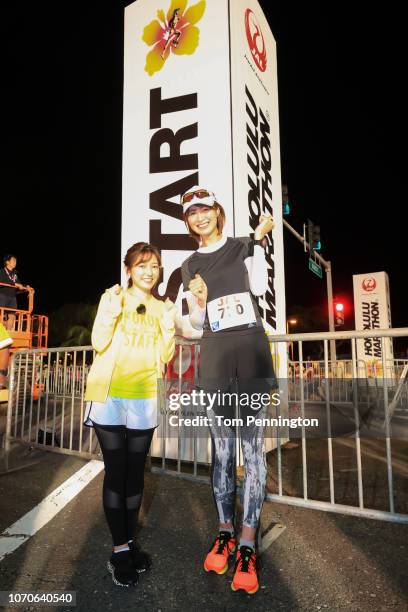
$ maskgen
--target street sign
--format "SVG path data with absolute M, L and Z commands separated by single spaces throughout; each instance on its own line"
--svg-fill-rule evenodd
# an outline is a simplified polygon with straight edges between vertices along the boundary
M 322 278 L 323 276 L 322 272 L 322 268 L 316 261 L 311 258 L 309 258 L 309 269 L 319 277 Z

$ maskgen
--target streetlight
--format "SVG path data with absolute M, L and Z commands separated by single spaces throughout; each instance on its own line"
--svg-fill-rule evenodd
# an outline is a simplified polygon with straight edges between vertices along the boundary
M 286 333 L 289 334 L 289 325 L 296 325 L 298 321 L 294 318 L 293 318 L 286 320 Z
M 286 333 L 288 336 L 289 332 L 289 326 L 292 325 L 296 325 L 298 321 L 297 320 L 296 318 L 286 319 Z M 290 349 L 291 357 L 291 361 L 293 361 L 294 351 L 293 342 L 289 342 L 288 345 L 288 349 Z

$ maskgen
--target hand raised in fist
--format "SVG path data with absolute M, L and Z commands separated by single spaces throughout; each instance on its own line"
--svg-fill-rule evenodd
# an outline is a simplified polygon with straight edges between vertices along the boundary
M 122 310 L 123 300 L 123 293 L 121 285 L 116 284 L 116 285 L 106 290 L 105 292 L 108 296 L 108 304 L 107 308 L 114 318 L 119 316 Z
M 262 240 L 266 234 L 270 232 L 274 228 L 274 224 L 272 216 L 268 215 L 262 214 L 259 219 L 259 223 L 255 231 L 254 236 L 255 240 Z
M 208 295 L 208 291 L 207 286 L 205 282 L 199 274 L 195 274 L 195 277 L 190 281 L 189 286 L 190 291 L 197 299 L 200 307 L 205 308 Z

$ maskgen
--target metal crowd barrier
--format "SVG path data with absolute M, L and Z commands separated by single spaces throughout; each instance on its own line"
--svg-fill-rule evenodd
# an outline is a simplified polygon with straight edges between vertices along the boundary
M 46 349 L 18 350 L 12 356 L 9 377 L 9 393 L 4 444 L 6 470 L 11 442 L 18 441 L 31 446 L 62 453 L 79 455 L 85 458 L 96 457 L 98 452 L 97 440 L 91 428 L 87 428 L 83 424 L 85 406 L 84 397 L 86 385 L 86 377 L 94 356 L 93 347 L 66 347 Z
M 289 362 L 287 382 L 289 412 L 294 412 L 304 419 L 314 409 L 324 416 L 324 433 L 318 438 L 310 438 L 304 425 L 298 428 L 296 437 L 289 433 L 291 446 L 284 444 L 288 437 L 277 427 L 275 449 L 268 453 L 268 481 L 267 500 L 305 507 L 404 523 L 408 523 L 408 513 L 396 511 L 400 482 L 402 487 L 408 475 L 406 456 L 408 436 L 397 442 L 406 450 L 396 458 L 392 448 L 391 416 L 402 406 L 406 409 L 407 395 L 406 380 L 408 365 L 403 360 L 387 368 L 384 357 L 382 378 L 364 379 L 362 365 L 357 358 L 356 341 L 360 338 L 374 337 L 372 331 L 277 335 L 270 337 L 275 358 L 281 344 L 296 343 L 297 363 Z M 6 470 L 11 446 L 15 441 L 45 450 L 91 458 L 101 458 L 94 430 L 83 425 L 85 409 L 84 395 L 87 375 L 94 356 L 92 346 L 17 351 L 12 357 L 4 450 Z M 151 450 L 151 467 L 155 471 L 185 478 L 209 482 L 208 465 L 211 461 L 211 447 L 209 435 L 184 437 L 182 428 L 176 436 L 168 436 L 168 413 L 160 412 L 160 423 Z M 196 379 L 199 348 L 197 342 L 178 339 L 175 358 L 169 367 L 169 377 L 178 379 L 180 386 L 185 378 Z M 384 466 L 386 498 L 382 509 L 366 501 L 365 494 L 366 464 L 368 460 Z M 375 402 L 373 414 L 382 433 L 381 443 L 375 448 L 376 439 L 361 439 L 362 420 L 358 404 L 358 395 L 367 399 L 368 404 Z M 333 339 L 350 341 L 351 360 L 330 362 L 330 343 Z M 323 346 L 323 360 L 315 363 L 302 359 L 308 342 L 320 342 Z M 333 416 L 336 411 L 353 425 L 344 438 L 333 435 Z M 408 328 L 389 330 L 376 330 L 375 337 L 379 337 L 383 346 L 386 338 L 408 337 Z M 319 490 L 315 474 L 309 472 L 317 457 L 327 487 Z M 346 504 L 339 493 L 339 477 L 347 473 L 348 500 Z M 337 462 L 334 450 L 338 446 L 349 455 Z M 392 371 L 393 379 L 385 378 Z
M 284 481 L 282 447 L 278 440 L 276 467 L 277 471 L 276 493 L 268 492 L 266 498 L 272 501 L 310 508 L 408 524 L 408 512 L 396 512 L 395 503 L 398 492 L 395 488 L 394 473 L 396 464 L 402 475 L 401 486 L 405 488 L 408 469 L 406 458 L 408 438 L 404 422 L 400 428 L 404 452 L 400 461 L 392 457 L 391 419 L 397 402 L 406 411 L 408 366 L 401 360 L 386 360 L 385 338 L 408 337 L 408 328 L 399 329 L 359 331 L 281 335 L 272 336 L 274 344 L 292 342 L 297 344 L 299 358 L 297 370 L 295 364 L 289 376 L 289 403 L 300 402 L 300 414 L 304 419 L 308 404 L 323 405 L 326 413 L 326 440 L 327 450 L 322 458 L 327 459 L 327 478 L 329 485 L 327 500 L 312 499 L 309 493 L 311 482 L 308 466 L 308 447 L 313 446 L 314 439 L 307 439 L 303 425 L 300 437 L 302 474 L 300 495 L 286 494 Z M 333 446 L 338 441 L 350 443 L 354 456 L 354 465 L 351 469 L 356 472 L 356 504 L 337 503 L 336 498 L 336 489 Z M 387 493 L 385 510 L 367 507 L 365 500 L 363 456 L 385 463 Z M 382 358 L 377 368 L 371 368 L 369 373 L 364 363 L 357 359 L 357 340 L 366 338 L 380 338 Z M 352 415 L 353 430 L 345 440 L 334 438 L 332 431 L 332 410 L 339 404 L 348 404 Z M 358 396 L 366 394 L 369 411 L 377 422 L 378 436 L 362 438 L 363 425 L 359 409 Z M 312 367 L 312 375 L 308 377 L 308 362 L 302 358 L 307 342 L 323 342 L 324 355 L 323 364 L 318 364 L 318 372 Z M 330 361 L 329 340 L 349 340 L 351 359 L 342 364 Z M 373 396 L 376 401 L 381 397 L 380 408 L 382 412 L 378 415 L 378 406 L 369 406 Z M 342 385 L 338 388 L 340 368 L 343 368 Z M 384 458 L 380 453 L 381 444 L 375 445 L 378 441 L 384 444 Z M 300 381 L 295 390 L 290 388 L 296 380 Z M 351 384 L 347 385 L 351 370 Z

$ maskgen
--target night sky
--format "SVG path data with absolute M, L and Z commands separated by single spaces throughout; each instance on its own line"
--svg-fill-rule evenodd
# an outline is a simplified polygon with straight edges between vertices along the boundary
M 4 154 L 1 213 L 1 253 L 16 252 L 21 279 L 37 289 L 36 311 L 48 313 L 66 302 L 95 302 L 104 288 L 119 281 L 121 188 L 123 41 L 123 8 L 131 2 L 88 2 L 76 3 L 11 3 L 2 20 L 2 37 L 7 49 L 3 57 L 3 116 L 2 137 Z M 405 228 L 403 216 L 405 208 L 399 145 L 403 116 L 400 85 L 404 78 L 402 17 L 388 7 L 381 12 L 355 7 L 355 3 L 341 3 L 329 9 L 326 2 L 298 3 L 261 1 L 277 42 L 282 166 L 282 181 L 288 184 L 292 213 L 287 219 L 299 232 L 308 217 L 321 225 L 322 255 L 333 263 L 334 294 L 352 302 L 352 274 L 386 270 L 390 277 L 393 327 L 408 326 L 408 316 L 405 304 Z M 300 244 L 285 231 L 285 258 L 288 314 L 295 314 L 296 306 L 325 308 L 326 284 L 307 270 L 307 259 Z M 353 327 L 352 311 L 346 311 L 346 329 Z

